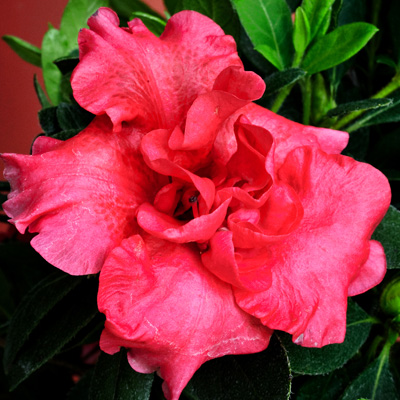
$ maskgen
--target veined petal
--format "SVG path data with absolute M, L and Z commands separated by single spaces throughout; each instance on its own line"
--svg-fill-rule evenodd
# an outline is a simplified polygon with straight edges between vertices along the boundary
M 110 353 L 116 353 L 122 345 L 128 348 L 128 359 L 132 367 L 139 372 L 149 373 L 157 370 L 165 382 L 163 386 L 166 397 L 170 400 L 178 400 L 180 394 L 193 374 L 205 361 L 228 354 L 238 354 L 258 352 L 266 348 L 269 342 L 271 331 L 238 307 L 235 302 L 231 287 L 213 276 L 202 266 L 198 249 L 191 245 L 179 245 L 146 236 L 143 239 L 137 235 L 123 241 L 120 247 L 113 250 L 106 261 L 101 273 L 98 300 L 99 308 L 106 316 L 105 330 L 102 335 L 100 345 L 103 351 Z
M 2 158 L 6 164 L 5 177 L 11 182 L 12 190 L 9 199 L 4 205 L 4 210 L 22 234 L 28 226 L 30 232 L 40 232 L 32 241 L 32 245 L 48 262 L 73 275 L 90 274 L 98 272 L 110 250 L 120 243 L 122 239 L 137 231 L 136 215 L 137 207 L 145 201 L 150 201 L 161 184 L 160 179 L 145 165 L 138 149 L 137 137 L 134 141 L 128 132 L 124 131 L 119 134 L 112 134 L 112 126 L 107 117 L 99 117 L 94 120 L 89 127 L 73 138 L 64 142 L 40 136 L 33 147 L 34 155 L 3 154 Z
M 136 120 L 137 124 L 143 124 L 147 131 L 160 128 L 173 128 L 183 122 L 186 113 L 194 100 L 200 95 L 212 89 L 216 78 L 226 68 L 232 66 L 242 67 L 233 38 L 224 34 L 221 28 L 210 19 L 194 11 L 184 11 L 174 15 L 169 19 L 164 32 L 159 39 L 150 33 L 141 21 L 136 19 L 128 23 L 129 29 L 120 28 L 118 18 L 112 10 L 102 7 L 88 21 L 89 29 L 83 29 L 79 34 L 80 62 L 72 75 L 72 85 L 75 98 L 82 107 L 95 114 L 107 113 L 112 120 L 116 129 L 120 128 L 122 122 Z
M 346 328 L 346 312 L 348 291 L 353 294 L 377 283 L 382 278 L 385 267 L 384 257 L 380 247 L 370 242 L 371 234 L 385 214 L 390 203 L 390 189 L 386 178 L 379 171 L 368 165 L 340 155 L 328 155 L 324 152 L 305 147 L 291 151 L 278 173 L 278 178 L 286 184 L 291 186 L 297 194 L 304 208 L 304 215 L 298 228 L 290 234 L 277 241 L 271 241 L 265 249 L 266 263 L 271 267 L 272 283 L 268 290 L 257 293 L 247 292 L 241 289 L 235 290 L 236 298 L 240 306 L 246 311 L 257 317 L 270 328 L 282 330 L 292 333 L 295 342 L 310 347 L 320 347 L 327 344 L 343 342 Z M 373 268 L 377 271 L 370 278 L 366 278 L 366 272 Z
M 347 145 L 349 137 L 348 133 L 330 129 L 303 125 L 289 120 L 253 103 L 246 106 L 242 112 L 252 124 L 260 126 L 269 131 L 273 137 L 275 145 L 275 162 L 276 168 L 280 167 L 284 161 L 288 153 L 298 147 L 307 146 L 322 150 L 329 154 L 339 154 Z

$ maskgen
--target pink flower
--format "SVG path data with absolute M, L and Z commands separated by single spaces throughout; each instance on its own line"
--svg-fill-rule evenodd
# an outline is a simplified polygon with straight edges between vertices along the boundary
M 347 297 L 366 291 L 381 281 L 386 269 L 382 246 L 369 238 L 389 207 L 390 191 L 386 178 L 371 166 L 340 155 L 348 140 L 347 133 L 297 124 L 251 103 L 264 92 L 264 82 L 254 73 L 244 71 L 233 40 L 208 18 L 191 11 L 181 12 L 170 19 L 162 36 L 158 38 L 149 32 L 140 20 L 131 21 L 127 28 L 120 28 L 116 13 L 102 7 L 89 21 L 89 29 L 84 29 L 79 36 L 80 62 L 72 77 L 74 96 L 80 105 L 97 116 L 89 127 L 73 138 L 64 142 L 41 136 L 35 141 L 32 156 L 5 154 L 6 176 L 12 186 L 12 192 L 4 207 L 19 231 L 39 232 L 32 242 L 33 247 L 53 265 L 73 275 L 100 273 L 99 308 L 107 317 L 100 344 L 104 352 L 115 353 L 122 346 L 127 347 L 129 362 L 135 370 L 145 373 L 159 371 L 167 398 L 176 400 L 193 374 L 204 361 L 227 354 L 255 353 L 266 348 L 273 328 L 290 332 L 297 344 L 317 347 L 343 341 L 345 333 Z

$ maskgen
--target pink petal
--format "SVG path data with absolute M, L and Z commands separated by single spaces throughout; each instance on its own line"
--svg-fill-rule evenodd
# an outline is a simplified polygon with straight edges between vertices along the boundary
M 267 289 L 271 284 L 272 275 L 269 266 L 265 264 L 264 252 L 259 252 L 253 251 L 247 252 L 243 250 L 235 252 L 232 240 L 232 233 L 226 230 L 221 230 L 214 235 L 209 242 L 209 250 L 202 254 L 202 262 L 212 273 L 224 281 L 231 284 L 235 287 L 251 291 L 259 291 Z
M 79 36 L 80 62 L 72 77 L 72 85 L 75 98 L 81 106 L 95 114 L 107 113 L 118 130 L 122 122 L 136 120 L 146 126 L 146 130 L 161 128 L 172 128 L 181 123 L 194 100 L 200 95 L 211 90 L 218 75 L 226 68 L 232 66 L 242 67 L 233 38 L 224 34 L 221 28 L 210 19 L 193 11 L 186 11 L 173 15 L 169 20 L 163 34 L 158 38 L 148 31 L 141 21 L 136 19 L 128 23 L 129 29 L 119 28 L 117 15 L 110 9 L 102 8 L 88 20 L 89 29 L 83 29 Z
M 360 270 L 356 273 L 355 278 L 350 284 L 348 291 L 348 296 L 354 296 L 365 292 L 380 283 L 383 279 L 386 272 L 386 259 L 383 247 L 379 242 L 372 240 L 369 242 L 370 246 L 370 252 L 368 258 L 365 263 L 361 265 Z
M 159 238 L 168 240 L 176 243 L 199 242 L 204 242 L 208 240 L 213 236 L 217 229 L 221 227 L 225 219 L 230 199 L 223 202 L 218 208 L 209 214 L 203 215 L 193 219 L 185 223 L 160 212 L 151 205 L 147 203 L 140 206 L 138 211 L 137 218 L 138 224 L 147 232 Z
M 294 150 L 288 157 L 278 173 L 278 178 L 295 190 L 304 208 L 304 216 L 299 226 L 295 231 L 279 240 L 272 240 L 265 250 L 265 259 L 272 271 L 272 284 L 269 289 L 258 293 L 253 293 L 239 289 L 235 290 L 236 300 L 244 310 L 257 317 L 270 328 L 282 330 L 292 333 L 295 342 L 310 347 L 320 347 L 324 345 L 343 341 L 346 327 L 347 292 L 353 293 L 359 290 L 358 284 L 365 289 L 378 282 L 385 267 L 383 254 L 379 246 L 372 244 L 370 249 L 370 238 L 373 231 L 384 215 L 390 203 L 390 189 L 386 178 L 378 171 L 372 167 L 344 156 L 331 155 L 305 147 Z M 369 278 L 365 278 L 366 272 L 374 268 L 378 270 Z
M 98 272 L 110 250 L 121 242 L 123 238 L 137 231 L 135 215 L 139 204 L 151 200 L 160 184 L 159 178 L 145 165 L 137 149 L 137 139 L 131 140 L 129 132 L 125 131 L 114 135 L 108 118 L 103 117 L 95 119 L 89 127 L 73 138 L 65 142 L 43 137 L 38 138 L 33 148 L 35 155 L 30 156 L 11 154 L 1 155 L 6 165 L 5 176 L 11 183 L 12 189 L 9 199 L 4 205 L 5 211 L 22 234 L 28 226 L 30 232 L 40 232 L 32 241 L 32 245 L 48 262 L 73 275 L 90 274 Z
M 307 126 L 291 121 L 268 110 L 252 103 L 245 107 L 242 112 L 252 124 L 260 126 L 264 128 L 270 132 L 274 139 L 276 148 L 275 153 L 275 163 L 277 168 L 283 163 L 288 153 L 294 149 L 303 146 L 307 146 L 322 150 L 329 154 L 340 154 L 342 150 L 347 146 L 349 136 L 348 133 L 331 129 Z
M 106 316 L 105 330 L 102 335 L 100 345 L 103 351 L 113 354 L 122 346 L 129 348 L 129 362 L 138 372 L 149 373 L 157 370 L 165 382 L 163 386 L 166 397 L 171 400 L 177 400 L 181 392 L 196 370 L 206 361 L 227 354 L 238 354 L 258 352 L 267 347 L 271 333 L 269 329 L 261 325 L 252 317 L 237 307 L 230 286 L 217 279 L 202 266 L 198 249 L 191 245 L 178 245 L 146 236 L 144 240 L 138 235 L 123 241 L 120 247 L 114 249 L 106 261 L 101 273 L 98 300 L 99 308 Z

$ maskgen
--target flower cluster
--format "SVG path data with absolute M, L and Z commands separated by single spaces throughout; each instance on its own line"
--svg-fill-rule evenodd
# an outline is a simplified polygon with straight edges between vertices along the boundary
M 267 348 L 273 329 L 289 332 L 296 343 L 313 348 L 344 341 L 347 297 L 361 293 L 381 282 L 386 270 L 383 246 L 369 238 L 389 207 L 390 191 L 386 178 L 373 167 L 340 154 L 348 142 L 348 133 L 294 123 L 251 102 L 261 97 L 266 86 L 260 76 L 244 70 L 232 37 L 226 35 L 213 21 L 191 10 L 173 15 L 160 38 L 155 37 L 137 18 L 121 29 L 115 12 L 102 7 L 79 34 L 80 60 L 71 80 L 75 101 L 96 116 L 91 124 L 76 136 L 64 142 L 44 136 L 35 141 L 32 155 L 3 154 L 6 175 L 13 189 L 4 208 L 20 232 L 38 232 L 31 244 L 48 262 L 72 275 L 100 273 L 98 308 L 107 317 L 100 344 L 103 351 L 112 354 L 126 346 L 131 367 L 146 374 L 157 370 L 164 380 L 164 391 L 168 399 L 176 400 L 195 371 L 207 360 L 229 354 L 255 353 Z

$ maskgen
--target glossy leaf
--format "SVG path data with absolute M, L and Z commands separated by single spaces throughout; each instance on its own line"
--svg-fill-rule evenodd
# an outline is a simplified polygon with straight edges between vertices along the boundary
M 43 76 L 47 93 L 52 103 L 56 105 L 60 102 L 60 84 L 62 77 L 62 75 L 58 68 L 53 62 L 54 60 L 67 55 L 71 49 L 65 36 L 58 30 L 52 27 L 51 26 L 42 39 L 42 60 Z
M 74 68 L 78 65 L 79 61 L 79 51 L 77 50 L 73 51 L 70 55 L 66 57 L 62 57 L 54 61 L 54 63 L 58 68 L 63 75 L 72 72 Z
M 333 67 L 345 61 L 357 53 L 360 49 L 364 47 L 367 43 L 378 30 L 375 26 L 367 23 L 360 22 L 342 26 L 316 41 L 311 47 L 307 53 L 303 61 L 302 66 L 310 75 Z
M 376 229 L 373 235 L 373 239 L 381 242 L 385 250 L 386 257 L 387 261 L 387 269 L 400 269 L 400 234 L 399 236 L 400 228 L 400 211 L 395 208 L 394 206 L 390 206 L 389 210 L 380 224 Z
M 307 15 L 304 11 L 302 7 L 298 7 L 296 11 L 294 24 L 293 37 L 293 42 L 296 52 L 302 54 L 305 50 L 311 39 L 310 34 L 311 36 L 310 24 L 308 20 Z
M 64 10 L 60 26 L 60 32 L 63 34 L 71 48 L 78 47 L 77 41 L 79 30 L 86 27 L 88 18 L 101 7 L 105 7 L 109 6 L 109 0 L 70 0 Z
M 91 122 L 94 117 L 94 115 L 83 109 L 76 104 L 60 103 L 56 110 L 56 114 L 57 120 L 61 130 L 69 130 L 73 129 L 82 130 Z
M 342 104 L 333 109 L 329 110 L 326 116 L 333 117 L 349 113 L 355 111 L 372 109 L 383 108 L 390 106 L 393 102 L 392 99 L 382 98 L 380 99 L 368 99 L 357 101 Z
M 293 54 L 292 32 L 293 28 L 290 11 L 288 6 L 285 0 L 231 0 L 237 11 L 241 22 L 257 51 L 258 51 L 279 70 L 283 70 L 291 65 Z
M 39 119 L 39 122 L 45 134 L 48 136 L 60 131 L 61 129 L 59 126 L 57 118 L 57 107 L 48 107 L 39 111 L 38 115 Z
M 89 400 L 149 400 L 154 374 L 142 374 L 138 373 L 131 368 L 127 360 L 127 355 L 124 349 L 114 355 L 110 355 L 103 353 L 101 354 L 95 368 L 89 391 Z
M 319 348 L 308 348 L 299 346 L 293 343 L 290 335 L 283 333 L 278 333 L 288 353 L 291 367 L 294 372 L 302 374 L 325 374 L 343 366 L 348 360 L 352 358 L 366 340 L 368 336 L 371 325 L 368 315 L 352 300 L 348 298 L 347 325 L 347 331 L 345 341 L 341 344 L 334 344 Z
M 300 68 L 290 68 L 283 71 L 279 71 L 274 73 L 270 75 L 265 79 L 266 87 L 266 95 L 272 94 L 296 82 L 306 75 L 306 72 Z
M 38 76 L 34 75 L 34 86 L 37 96 L 42 107 L 43 108 L 51 107 L 51 104 L 48 99 L 45 93 L 37 79 L 37 77 Z
M 349 400 L 365 398 L 372 400 L 398 400 L 399 396 L 389 367 L 389 359 L 388 354 L 385 352 L 363 371 L 350 385 L 346 390 L 340 400 Z
M 157 36 L 160 36 L 164 30 L 166 23 L 164 20 L 156 16 L 149 14 L 141 12 L 133 12 L 131 16 L 131 19 L 137 18 L 141 19 L 148 29 Z
M 192 400 L 262 400 L 266 399 L 283 400 L 289 399 L 291 388 L 291 374 L 286 352 L 277 338 L 273 336 L 269 345 L 265 351 L 251 355 L 227 356 L 209 361 L 198 370 L 182 393 Z
M 329 28 L 330 18 L 330 10 L 335 0 L 323 0 L 325 1 L 317 0 L 303 0 L 302 6 L 309 22 L 310 28 L 310 40 L 311 42 L 320 31 L 322 35 L 325 33 L 327 28 L 326 26 L 327 24 Z
M 89 280 L 75 277 L 63 276 L 53 284 L 49 283 L 43 290 L 40 283 L 33 294 L 19 306 L 11 325 L 8 335 L 12 344 L 6 343 L 5 355 L 4 360 L 11 390 L 15 388 L 35 371 L 58 353 L 83 328 L 98 314 L 96 301 L 97 285 L 97 280 Z M 32 326 L 27 325 L 30 320 Z
M 240 26 L 237 16 L 232 7 L 230 0 L 204 0 L 200 1 L 196 0 L 180 0 L 176 1 L 167 1 L 166 5 L 171 14 L 184 10 L 193 10 L 203 14 L 214 20 L 223 29 L 225 33 L 231 35 L 237 39 L 239 38 Z
M 6 35 L 2 37 L 4 41 L 8 44 L 15 53 L 25 61 L 36 66 L 41 67 L 41 49 L 17 37 L 9 35 Z
M 159 14 L 151 8 L 146 4 L 139 0 L 109 0 L 111 8 L 117 12 L 120 17 L 125 17 L 128 21 L 133 12 L 141 12 L 159 17 Z

